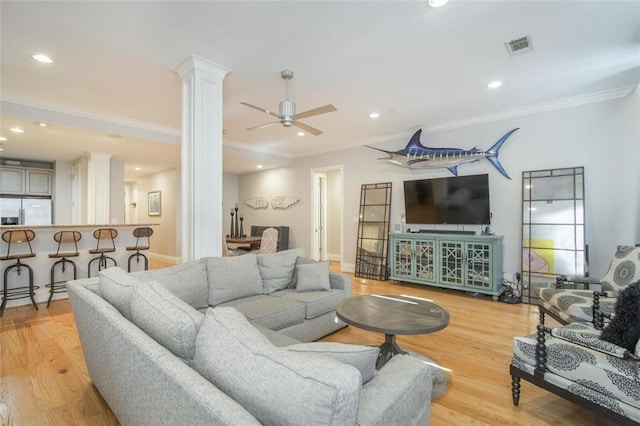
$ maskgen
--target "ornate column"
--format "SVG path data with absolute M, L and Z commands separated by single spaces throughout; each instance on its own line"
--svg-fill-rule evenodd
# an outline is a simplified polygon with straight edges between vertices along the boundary
M 220 256 L 222 251 L 222 238 L 224 234 L 222 227 L 222 114 L 223 79 L 230 70 L 226 68 L 195 55 L 191 55 L 174 68 L 182 80 L 182 134 L 181 185 L 181 257 L 183 262 L 207 256 Z

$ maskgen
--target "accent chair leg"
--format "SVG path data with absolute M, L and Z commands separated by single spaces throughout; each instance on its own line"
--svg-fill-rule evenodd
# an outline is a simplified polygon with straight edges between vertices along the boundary
M 521 380 L 519 376 L 513 375 L 512 376 L 512 398 L 514 406 L 518 406 L 519 402 L 520 394 L 520 389 L 521 385 L 520 382 Z

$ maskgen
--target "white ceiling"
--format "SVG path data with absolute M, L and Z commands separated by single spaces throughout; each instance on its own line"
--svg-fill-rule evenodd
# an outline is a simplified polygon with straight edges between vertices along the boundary
M 0 134 L 5 137 L 3 157 L 42 160 L 73 160 L 85 151 L 107 151 L 125 162 L 126 180 L 179 165 L 180 117 L 180 80 L 173 68 L 192 53 L 231 69 L 224 81 L 223 118 L 226 172 L 239 173 L 253 170 L 258 161 L 268 168 L 290 163 L 292 158 L 349 147 L 407 138 L 418 128 L 427 129 L 577 97 L 636 86 L 640 79 L 640 1 L 452 1 L 441 9 L 428 8 L 425 1 L 365 1 L 343 2 L 309 1 L 246 1 L 42 2 L 0 1 L 2 123 Z M 272 117 L 239 104 L 244 101 L 275 111 L 285 96 L 284 81 L 279 77 L 283 68 L 296 72 L 290 86 L 290 96 L 299 112 L 332 103 L 338 111 L 302 121 L 325 132 L 320 136 L 296 136 L 297 129 L 277 125 L 248 132 L 246 128 L 272 121 Z M 510 57 L 504 42 L 530 34 L 534 50 Z M 46 53 L 55 61 L 48 66 L 31 60 L 32 53 Z M 497 79 L 504 83 L 500 89 L 488 90 L 485 83 Z M 27 131 L 17 136 L 8 130 L 18 125 Z M 381 114 L 375 121 L 367 116 L 373 110 Z M 50 122 L 51 127 L 39 128 L 38 121 Z

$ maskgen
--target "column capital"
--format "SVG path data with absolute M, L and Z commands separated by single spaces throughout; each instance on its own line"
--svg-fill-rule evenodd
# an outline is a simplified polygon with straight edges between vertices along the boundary
M 231 70 L 227 68 L 206 59 L 193 54 L 191 54 L 186 58 L 175 66 L 174 69 L 179 75 L 181 79 L 184 79 L 186 75 L 194 71 L 202 71 L 213 75 L 222 80 Z

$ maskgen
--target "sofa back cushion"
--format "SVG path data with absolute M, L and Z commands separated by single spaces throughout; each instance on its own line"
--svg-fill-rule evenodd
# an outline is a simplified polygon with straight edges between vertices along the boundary
M 264 294 L 270 294 L 276 291 L 288 288 L 292 282 L 296 263 L 296 259 L 300 256 L 304 256 L 304 249 L 298 248 L 279 252 L 272 254 L 258 254 L 257 257 L 258 266 L 261 274 L 263 285 L 263 290 Z
M 100 288 L 103 298 L 119 310 L 122 315 L 131 320 L 130 309 L 130 302 L 133 288 L 141 283 L 140 281 L 119 267 L 111 267 L 103 270 L 99 271 L 99 278 Z
M 255 254 L 250 253 L 245 255 L 232 257 L 209 257 L 205 259 L 209 291 L 208 300 L 208 305 L 213 306 L 231 300 L 254 295 L 263 294 L 263 285 Z
M 335 424 L 352 425 L 356 423 L 361 386 L 361 377 L 357 369 L 329 358 L 294 352 L 275 347 L 234 308 L 209 308 L 198 334 L 193 366 L 197 371 L 238 402 L 263 424 L 271 425 Z
M 162 285 L 156 282 L 146 282 L 135 286 L 132 293 L 130 310 L 131 314 L 131 321 L 144 331 L 151 337 L 185 362 L 190 365 L 194 355 L 197 332 L 205 315 L 180 299 Z
M 296 282 L 296 290 L 301 292 L 310 291 L 325 291 L 331 289 L 330 282 L 330 266 L 329 262 L 316 262 L 318 263 L 299 264 L 295 266 Z
M 621 245 L 617 247 L 616 252 L 607 272 L 601 281 L 602 291 L 620 291 L 633 282 L 640 280 L 640 247 L 626 246 Z
M 145 271 L 134 272 L 131 275 L 143 282 L 155 281 L 161 284 L 180 299 L 196 309 L 202 309 L 208 307 L 208 291 L 207 270 L 204 260 L 196 260 L 165 268 Z

